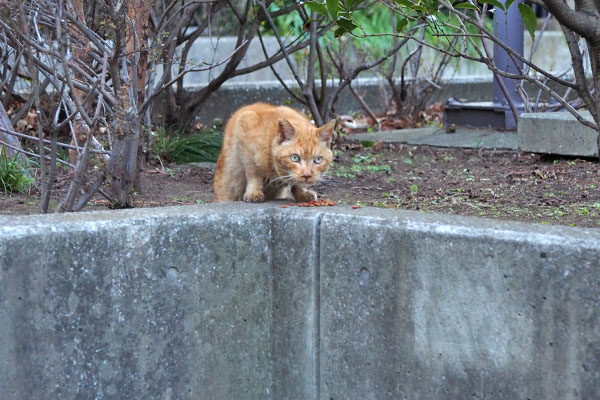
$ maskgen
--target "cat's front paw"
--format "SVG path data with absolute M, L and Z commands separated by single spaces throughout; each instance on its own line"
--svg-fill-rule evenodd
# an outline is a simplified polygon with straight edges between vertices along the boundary
M 294 191 L 293 193 L 294 199 L 298 202 L 308 202 L 317 199 L 317 195 L 314 191 L 310 190 L 305 190 L 301 191 Z
M 243 200 L 246 202 L 256 203 L 260 203 L 265 201 L 265 196 L 263 192 L 262 191 L 258 191 L 248 192 L 248 191 L 243 195 Z

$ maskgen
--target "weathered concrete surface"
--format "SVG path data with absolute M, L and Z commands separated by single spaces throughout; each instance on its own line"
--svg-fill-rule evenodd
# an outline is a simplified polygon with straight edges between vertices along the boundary
M 0 217 L 0 398 L 121 399 L 459 399 L 470 398 L 503 399 L 526 398 L 552 400 L 597 398 L 600 376 L 600 230 L 533 225 L 409 212 L 343 208 L 281 209 L 278 204 L 249 205 L 233 204 L 26 217 Z
M 515 132 L 494 130 L 492 129 L 476 129 L 457 127 L 455 132 L 447 134 L 445 128 L 435 127 L 427 127 L 423 128 L 396 130 L 352 135 L 348 138 L 361 141 L 381 141 L 389 143 L 399 143 L 419 145 L 427 145 L 441 147 L 477 148 L 496 149 L 508 149 L 515 150 L 518 148 L 517 143 L 517 136 Z
M 518 145 L 521 150 L 540 153 L 546 153 L 581 156 L 599 156 L 597 140 L 598 132 L 580 123 L 569 112 L 557 112 L 555 113 L 527 113 L 521 114 L 518 125 Z M 583 113 L 586 119 L 593 121 L 589 113 Z
M 272 380 L 271 316 L 272 282 L 270 239 L 271 217 L 258 209 L 250 213 L 240 208 L 208 208 L 203 209 L 185 208 L 154 211 L 113 212 L 22 218 L 1 218 L 0 235 L 0 399 L 197 399 L 268 398 Z
M 571 60 L 564 36 L 561 31 L 546 31 L 543 35 L 533 58 L 533 62 L 545 70 L 557 73 L 567 70 L 570 66 Z M 237 37 L 226 37 L 198 37 L 190 49 L 188 57 L 198 64 L 217 64 L 229 58 L 236 48 Z M 459 58 L 453 58 L 443 72 L 443 79 L 483 77 L 491 80 L 492 74 L 485 64 Z M 250 43 L 245 55 L 240 63 L 239 69 L 252 66 L 265 60 L 264 52 L 258 39 L 254 38 Z M 225 65 L 220 65 L 208 71 L 195 71 L 186 75 L 184 79 L 184 85 L 205 85 L 225 68 Z M 439 63 L 440 57 L 434 50 L 426 47 L 422 50 L 421 61 L 422 66 L 418 72 L 420 77 L 431 76 Z M 277 78 L 268 66 L 260 70 L 244 75 L 232 78 L 231 82 L 277 81 Z M 281 60 L 273 65 L 280 77 L 285 80 L 293 80 L 293 74 L 285 60 Z M 264 36 L 263 41 L 267 54 L 274 55 L 280 48 L 276 38 L 271 36 Z M 297 70 L 304 76 L 308 58 L 297 53 L 291 60 Z M 405 57 L 416 48 L 416 43 L 409 43 L 400 50 L 401 57 Z M 531 39 L 530 35 L 525 35 L 525 57 L 529 59 L 531 47 Z M 345 56 L 351 58 L 346 64 L 357 64 L 357 60 L 352 60 L 353 50 L 349 49 Z M 365 70 L 360 77 L 375 76 L 375 72 Z
M 250 81 L 242 83 L 227 83 L 220 87 L 218 91 L 212 94 L 209 101 L 204 103 L 197 116 L 199 120 L 206 124 L 211 123 L 215 118 L 226 119 L 238 108 L 254 102 L 265 102 L 288 105 L 300 109 L 304 106 L 296 102 L 282 86 L 278 81 Z M 472 101 L 482 101 L 489 100 L 493 94 L 492 80 L 487 78 L 453 79 L 443 83 L 442 90 L 436 92 L 431 98 L 431 102 L 443 102 L 451 96 Z M 385 112 L 388 106 L 382 93 L 381 80 L 367 78 L 365 79 L 357 79 L 353 84 L 366 102 L 376 112 Z M 343 114 L 362 110 L 360 104 L 348 90 L 344 88 L 336 104 L 336 113 Z M 186 92 L 188 98 L 194 97 L 197 90 L 201 90 L 202 86 L 189 86 Z M 287 85 L 297 91 L 297 85 L 292 81 L 286 81 Z
M 272 230 L 273 278 L 273 317 L 272 340 L 274 373 L 272 399 L 314 399 L 318 386 L 318 311 L 317 295 L 318 273 L 318 232 L 322 215 L 315 213 L 295 213 L 283 218 L 274 215 Z
M 432 215 L 402 214 L 392 219 L 389 214 L 369 210 L 354 218 L 339 213 L 323 216 L 321 235 L 321 399 L 459 399 L 474 398 L 497 399 L 597 399 L 600 380 L 600 261 L 600 236 L 597 231 L 577 231 L 466 218 L 449 218 Z M 339 235 L 340 225 L 344 227 L 344 236 Z

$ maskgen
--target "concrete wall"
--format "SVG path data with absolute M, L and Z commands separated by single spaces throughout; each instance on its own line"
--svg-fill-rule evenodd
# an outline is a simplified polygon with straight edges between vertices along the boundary
M 232 204 L 25 217 L 0 217 L 0 398 L 5 399 L 447 399 L 594 399 L 600 385 L 600 231 L 513 223 L 419 213 L 338 207 L 326 209 L 282 209 L 276 204 L 256 205 Z
M 239 107 L 258 101 L 264 101 L 276 104 L 289 104 L 297 108 L 304 107 L 295 101 L 277 80 L 270 68 L 267 67 L 257 71 L 230 79 L 204 103 L 198 114 L 198 119 L 205 124 L 210 124 L 215 118 L 226 119 Z M 484 64 L 462 59 L 454 59 L 444 72 L 442 89 L 432 95 L 430 102 L 444 102 L 450 97 L 467 101 L 493 101 L 493 76 Z M 536 64 L 553 73 L 562 73 L 569 68 L 571 60 L 562 31 L 545 31 L 533 59 Z M 206 38 L 202 37 L 195 42 L 190 51 L 190 58 L 197 62 L 201 61 L 209 64 L 226 59 L 235 48 L 236 38 L 232 37 Z M 376 71 L 364 71 L 353 84 L 374 112 L 383 113 L 389 109 L 390 94 L 384 95 L 382 90 L 388 86 L 384 80 L 378 79 Z M 188 96 L 193 97 L 197 90 L 207 85 L 224 68 L 224 64 L 210 71 L 200 71 L 187 74 L 184 81 Z M 347 88 L 342 94 L 336 104 L 336 113 L 345 114 L 356 111 L 365 112 Z M 256 38 L 251 43 L 245 56 L 240 64 L 241 69 L 264 61 L 265 57 L 259 42 Z M 431 71 L 439 62 L 439 57 L 433 50 L 425 48 L 419 78 L 431 76 Z M 287 63 L 283 60 L 275 64 L 274 68 L 289 87 L 299 90 Z M 279 47 L 274 37 L 265 37 L 264 41 L 268 54 L 275 54 Z M 524 37 L 524 56 L 528 59 L 531 52 L 531 36 L 525 32 Z M 302 60 L 306 61 L 306 56 L 299 57 L 300 63 L 295 56 L 291 58 L 302 76 L 306 75 Z M 526 88 L 531 98 L 536 98 L 539 90 L 527 84 Z M 566 89 L 550 82 L 552 89 L 561 93 Z M 410 43 L 400 54 L 407 54 L 414 44 Z M 542 101 L 547 99 L 547 95 L 542 95 Z
M 533 58 L 533 62 L 548 71 L 557 74 L 562 73 L 571 66 L 571 60 L 566 41 L 561 31 L 544 31 Z M 236 48 L 237 37 L 226 37 L 201 37 L 196 40 L 189 50 L 189 58 L 200 65 L 218 64 L 229 58 Z M 462 79 L 485 78 L 490 81 L 494 76 L 484 64 L 458 58 L 452 60 L 444 72 L 443 76 L 445 80 Z M 209 71 L 197 71 L 187 74 L 183 81 L 185 86 L 205 86 L 224 69 L 226 65 L 221 65 Z M 245 55 L 240 64 L 239 69 L 255 65 L 265 60 L 264 52 L 258 39 L 254 38 L 251 42 Z M 276 75 L 267 67 L 257 71 L 230 79 L 227 83 L 277 81 Z M 421 68 L 419 72 L 420 77 L 430 77 L 439 63 L 440 55 L 433 50 L 426 47 L 423 51 Z M 282 60 L 273 65 L 278 75 L 285 80 L 293 80 L 294 76 L 286 61 Z M 306 53 L 302 54 L 298 53 L 291 56 L 291 61 L 302 76 L 307 76 L 305 71 L 307 59 Z M 270 56 L 276 54 L 280 49 L 277 39 L 271 36 L 265 36 L 263 40 L 267 52 Z M 529 59 L 531 52 L 531 36 L 524 31 L 524 56 Z M 411 42 L 401 49 L 400 54 L 405 57 L 417 46 Z M 360 77 L 372 77 L 376 75 L 372 70 L 361 73 Z M 540 37 L 540 32 L 536 32 L 536 37 Z

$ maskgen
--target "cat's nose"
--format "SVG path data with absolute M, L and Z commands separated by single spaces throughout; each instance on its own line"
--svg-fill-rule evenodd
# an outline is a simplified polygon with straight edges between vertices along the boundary
M 305 173 L 302 173 L 301 177 L 306 180 L 310 179 L 311 177 L 312 179 L 312 173 L 308 173 L 304 172 Z

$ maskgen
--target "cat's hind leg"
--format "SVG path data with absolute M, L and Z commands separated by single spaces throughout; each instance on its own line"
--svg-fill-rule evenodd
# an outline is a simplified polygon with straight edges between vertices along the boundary
M 243 195 L 246 188 L 246 180 L 242 165 L 238 157 L 232 154 L 222 154 L 217 163 L 214 181 L 214 193 L 216 202 L 229 202 L 242 200 Z

